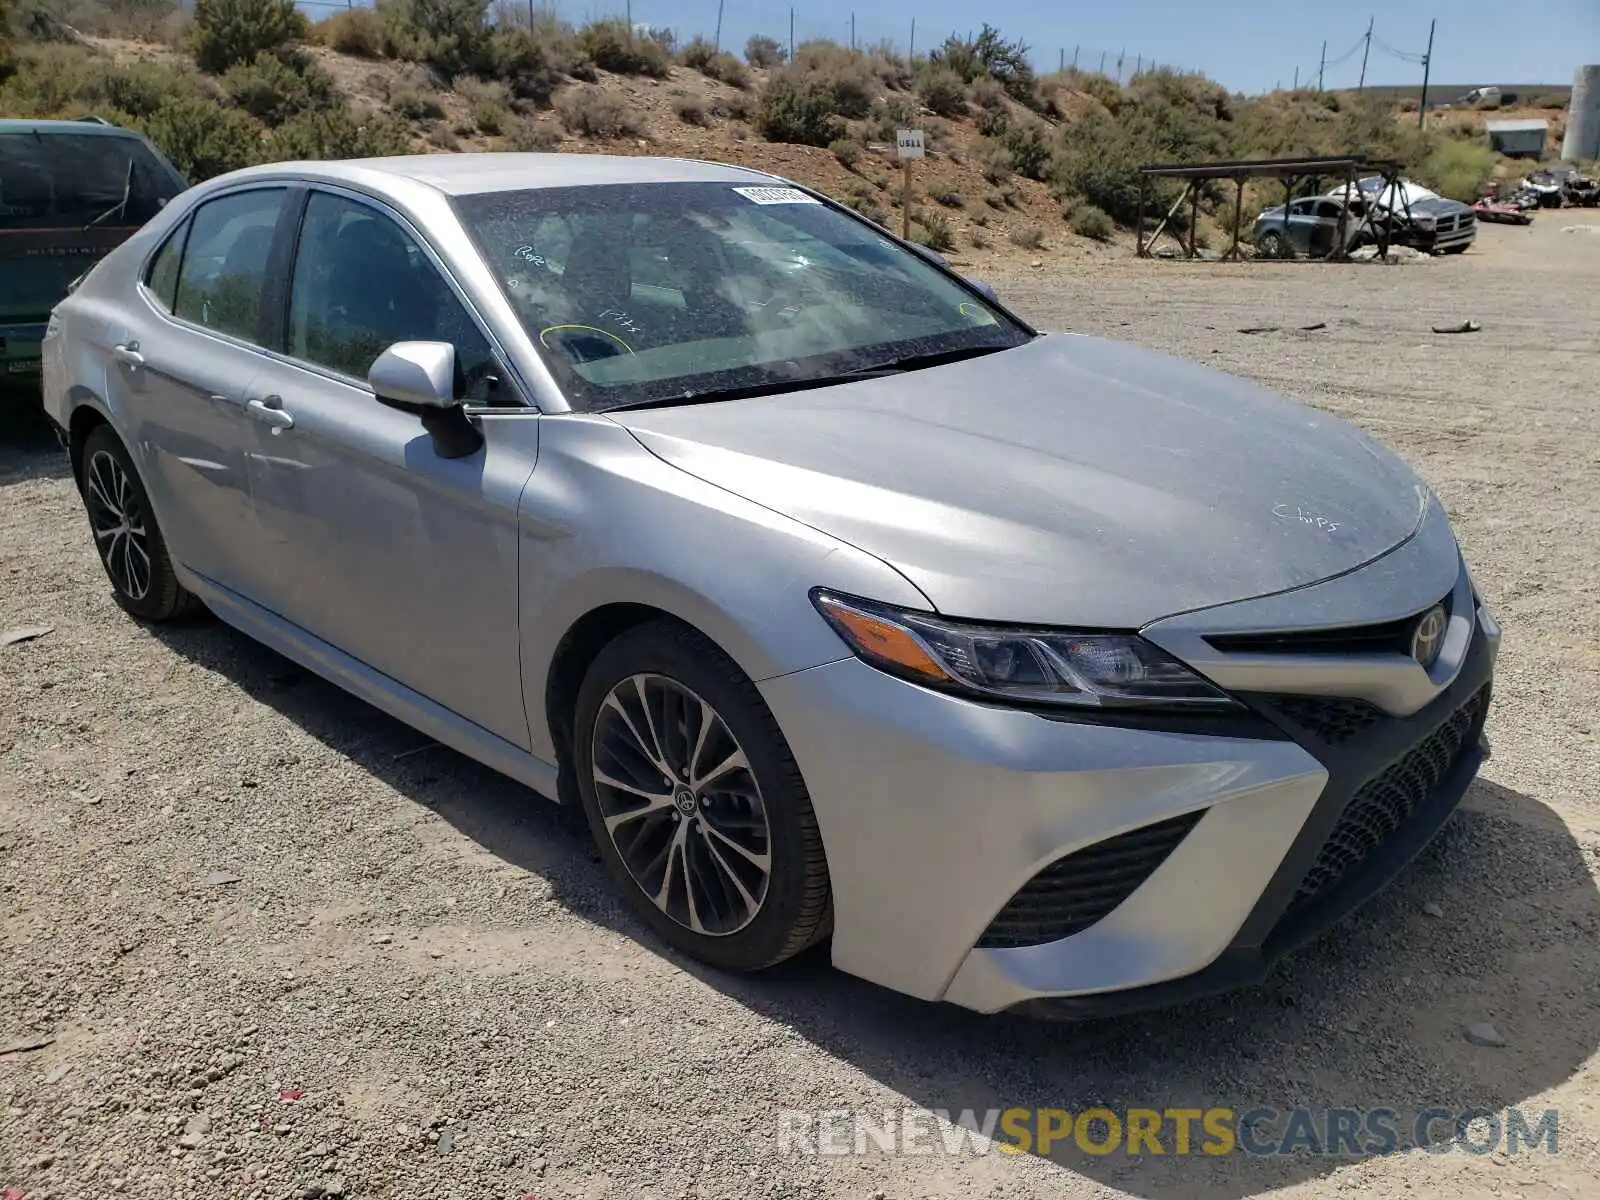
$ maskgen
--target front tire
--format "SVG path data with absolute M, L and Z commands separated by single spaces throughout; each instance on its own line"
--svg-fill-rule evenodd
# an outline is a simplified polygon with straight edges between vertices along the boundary
M 708 639 L 678 622 L 663 619 L 628 630 L 600 652 L 586 674 L 576 705 L 572 754 L 585 816 L 606 867 L 636 913 L 664 942 L 697 959 L 726 970 L 748 972 L 780 963 L 823 938 L 831 927 L 831 894 L 820 831 L 801 774 L 774 719 L 751 681 Z
M 1279 231 L 1271 230 L 1262 233 L 1257 239 L 1258 257 L 1277 260 L 1292 258 L 1292 250 L 1289 242 Z
M 91 432 L 84 443 L 78 482 L 102 565 L 113 588 L 115 600 L 126 612 L 142 620 L 161 622 L 187 615 L 199 606 L 197 601 L 178 581 L 163 536 L 150 505 L 148 495 L 127 450 L 110 426 L 102 424 Z

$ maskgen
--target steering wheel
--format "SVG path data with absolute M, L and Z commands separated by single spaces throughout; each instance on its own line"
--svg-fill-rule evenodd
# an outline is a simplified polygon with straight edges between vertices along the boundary
M 635 351 L 618 336 L 598 327 L 578 324 L 563 324 L 544 328 L 539 335 L 540 343 L 548 349 L 558 349 L 579 364 L 626 354 L 633 355 Z

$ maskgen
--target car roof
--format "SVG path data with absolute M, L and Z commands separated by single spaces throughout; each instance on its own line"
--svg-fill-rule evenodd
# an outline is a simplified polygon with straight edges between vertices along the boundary
M 343 182 L 385 190 L 399 183 L 420 184 L 450 196 L 543 188 L 631 184 L 706 182 L 772 184 L 777 177 L 752 169 L 680 158 L 564 153 L 520 153 L 516 152 L 412 155 L 380 158 L 273 163 L 234 173 L 229 179 L 242 179 L 249 176 L 296 177 L 327 182 Z
M 134 131 L 95 119 L 63 120 L 51 119 L 0 118 L 0 133 L 68 134 L 141 139 L 141 135 Z

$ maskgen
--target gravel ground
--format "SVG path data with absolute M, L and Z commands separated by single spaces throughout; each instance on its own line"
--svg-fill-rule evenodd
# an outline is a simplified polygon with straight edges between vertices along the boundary
M 1287 1195 L 1586 1196 L 1600 1187 L 1600 891 L 1600 736 L 1600 526 L 1600 233 L 1564 234 L 1583 214 L 1542 215 L 1533 230 L 1489 229 L 1467 257 L 1394 266 L 1119 264 L 1046 279 L 1038 270 L 995 282 L 1031 318 L 1163 347 L 1254 377 L 1360 422 L 1415 462 L 1444 498 L 1506 635 L 1491 731 L 1496 752 L 1457 820 L 1387 895 L 1257 989 L 1173 1012 L 1079 1026 L 1038 1026 L 919 1004 L 838 975 L 816 953 L 758 980 L 726 979 L 663 953 L 619 907 L 583 837 L 551 807 L 213 623 L 142 629 L 113 606 L 62 460 L 41 428 L 13 420 L 0 439 L 0 630 L 44 623 L 52 632 L 0 650 L 0 1183 L 29 1196 L 752 1197 L 1245 1197 L 1281 1187 Z M 776 1110 L 1039 1105 L 1117 1107 L 1314 1106 L 1561 1111 L 1559 1152 L 1328 1157 L 1009 1155 L 777 1156 Z M 1462 1030 L 1489 1022 L 1505 1045 L 1479 1046 Z M 1469 318 L 1482 332 L 1439 336 L 1430 326 Z

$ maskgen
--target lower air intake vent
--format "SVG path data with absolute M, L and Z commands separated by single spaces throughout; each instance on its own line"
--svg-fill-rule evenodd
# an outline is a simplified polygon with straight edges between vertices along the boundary
M 1353 796 L 1296 892 L 1296 907 L 1314 899 L 1362 863 L 1406 822 L 1433 794 L 1461 756 L 1482 719 L 1488 693 L 1481 691 L 1397 762 L 1365 784 Z
M 1367 701 L 1351 698 L 1303 696 L 1266 697 L 1266 702 L 1288 720 L 1329 745 L 1338 745 L 1350 740 L 1386 718 L 1382 711 Z
M 1203 810 L 1146 826 L 1092 845 L 1050 864 L 1025 885 L 996 917 L 977 944 L 981 948 L 1013 948 L 1040 945 L 1078 933 L 1101 920 L 1137 889 L 1165 860 L 1204 814 Z

